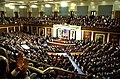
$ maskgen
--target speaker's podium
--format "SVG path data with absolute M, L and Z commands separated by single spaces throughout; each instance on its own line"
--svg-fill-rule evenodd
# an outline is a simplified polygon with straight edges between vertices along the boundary
M 77 44 L 72 43 L 68 43 L 67 39 L 68 40 L 67 38 L 62 38 L 55 40 L 54 38 L 53 41 L 48 41 L 47 39 L 47 45 L 50 46 L 58 46 L 62 48 L 65 48 L 67 46 L 75 46 Z

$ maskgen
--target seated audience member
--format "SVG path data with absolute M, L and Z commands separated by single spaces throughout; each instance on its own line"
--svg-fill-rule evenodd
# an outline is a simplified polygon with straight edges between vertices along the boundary
M 5 56 L 3 57 L 8 58 L 8 56 L 7 52 L 4 48 L 0 47 L 0 56 Z
M 16 77 L 19 78 L 26 79 L 30 79 L 28 76 L 27 70 L 28 68 L 28 62 L 27 61 L 23 59 L 23 55 L 20 53 L 19 52 L 19 57 L 16 63 L 16 67 L 11 73 L 11 75 L 15 77 L 16 79 Z
M 27 61 L 23 59 L 23 56 L 20 52 L 19 57 L 16 64 L 16 68 L 13 70 L 11 71 L 13 72 L 9 72 L 9 65 L 10 65 L 8 61 L 7 56 L 8 56 L 5 49 L 4 48 L 0 48 L 0 79 L 12 79 L 10 78 L 15 79 L 13 78 L 17 79 L 15 78 L 26 79 L 31 79 L 28 77 L 27 70 L 28 66 L 28 62 Z
M 8 68 L 8 61 L 4 56 L 0 56 L 0 79 L 6 79 L 7 74 L 5 73 L 7 73 L 9 69 Z

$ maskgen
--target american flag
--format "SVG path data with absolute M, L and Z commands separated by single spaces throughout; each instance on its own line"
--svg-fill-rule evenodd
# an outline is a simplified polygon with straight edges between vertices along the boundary
M 69 30 L 65 29 L 63 31 L 63 36 L 69 38 Z

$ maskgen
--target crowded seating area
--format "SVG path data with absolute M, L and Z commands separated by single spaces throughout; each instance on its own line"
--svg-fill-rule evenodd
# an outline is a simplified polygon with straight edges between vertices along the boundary
M 0 79 L 120 79 L 120 21 L 120 0 L 0 0 Z
M 72 76 L 74 73 L 75 69 L 74 68 L 67 57 L 62 55 L 60 56 L 61 55 L 54 56 L 56 55 L 49 55 L 47 54 L 47 50 L 46 46 L 45 46 L 41 44 L 37 42 L 39 41 L 33 40 L 37 38 L 40 39 L 44 37 L 38 37 L 36 36 L 23 33 L 14 33 L 6 34 L 8 33 L 3 33 L 1 37 L 1 46 L 7 50 L 8 50 L 9 58 L 13 60 L 17 60 L 18 58 L 19 52 L 21 52 L 23 54 L 24 58 L 29 60 L 31 62 L 30 65 L 32 65 L 32 66 L 41 70 L 44 70 L 49 67 L 55 67 L 55 70 L 57 66 L 57 70 L 60 69 L 62 69 L 62 71 L 64 70 L 70 73 L 73 73 Z M 55 71 L 56 75 L 54 76 L 56 79 L 57 75 L 65 77 L 63 75 L 56 72 Z M 30 47 L 31 48 L 25 49 L 27 48 L 22 47 L 22 45 L 26 45 Z M 39 77 L 40 76 L 40 78 L 43 78 L 42 79 L 46 77 L 42 77 L 39 74 L 38 76 L 35 77 Z M 40 72 L 42 73 L 46 72 L 44 71 L 45 72 Z M 65 75 L 66 76 L 69 74 Z
M 73 47 L 67 47 L 67 50 L 59 47 L 44 45 L 44 43 L 48 40 L 43 36 L 41 36 L 33 35 L 21 32 L 17 32 L 5 33 L 5 32 L 1 34 L 0 39 L 0 46 L 5 49 L 7 50 L 8 57 L 7 55 L 7 57 L 1 53 L 1 52 L 4 52 L 0 50 L 0 55 L 4 56 L 8 59 L 9 65 L 9 69 L 10 74 L 12 71 L 12 74 L 15 68 L 16 70 L 16 63 L 19 70 L 20 67 L 20 73 L 14 78 L 21 78 L 26 77 L 25 75 L 31 79 L 110 79 L 119 79 L 120 77 L 120 57 L 119 59 L 120 51 L 120 46 L 118 45 L 116 45 L 110 42 L 102 44 L 99 44 L 99 42 L 91 41 L 87 41 L 83 40 L 79 41 L 74 40 L 74 43 L 77 44 Z M 71 58 L 78 66 L 84 74 L 84 77 L 81 77 L 82 74 L 78 74 L 78 72 L 74 67 L 72 63 L 70 62 L 69 58 L 65 55 L 49 55 L 48 52 L 50 52 L 50 51 L 55 53 L 56 52 L 61 51 L 67 53 Z M 83 54 L 78 54 L 72 55 L 71 52 L 75 52 L 79 50 L 81 52 L 83 52 Z M 25 65 L 25 69 L 22 69 L 20 63 L 20 62 Z M 27 74 L 23 74 L 22 70 L 25 72 L 27 72 Z M 19 60 L 24 60 L 22 59 L 26 60 L 24 62 Z M 73 43 L 73 39 L 68 41 L 72 41 Z M 44 42 L 43 40 L 44 38 Z
M 76 60 L 76 62 L 79 66 L 84 72 L 84 73 L 88 74 L 92 74 L 93 76 L 100 77 L 102 79 L 108 79 L 106 78 L 115 79 L 119 79 L 120 75 L 119 76 L 120 71 L 119 67 L 120 68 L 119 62 L 120 64 L 119 59 L 120 61 L 119 57 L 120 47 L 118 46 L 116 46 L 111 43 L 106 43 L 102 45 L 97 44 L 99 45 L 95 45 L 97 46 L 91 44 L 85 49 L 84 50 L 83 52 L 85 52 L 81 55 L 73 55 L 72 57 L 75 62 Z
M 48 25 L 59 24 L 64 24 L 66 23 L 72 25 L 76 25 L 89 28 L 108 28 L 106 29 L 113 28 L 120 28 L 120 23 L 119 19 L 113 19 L 109 16 L 77 16 L 73 17 L 67 16 L 68 17 L 58 16 L 45 16 L 41 17 L 17 17 L 19 18 L 11 17 L 4 17 L 2 18 L 1 16 L 0 20 L 0 24 L 35 24 L 39 25 L 43 24 L 44 26 L 44 24 Z

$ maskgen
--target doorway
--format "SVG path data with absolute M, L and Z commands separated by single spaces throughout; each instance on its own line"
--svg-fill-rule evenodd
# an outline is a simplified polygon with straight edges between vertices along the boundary
M 95 41 L 101 43 L 99 44 L 103 44 L 105 41 L 105 35 L 103 34 L 96 34 L 95 37 Z

